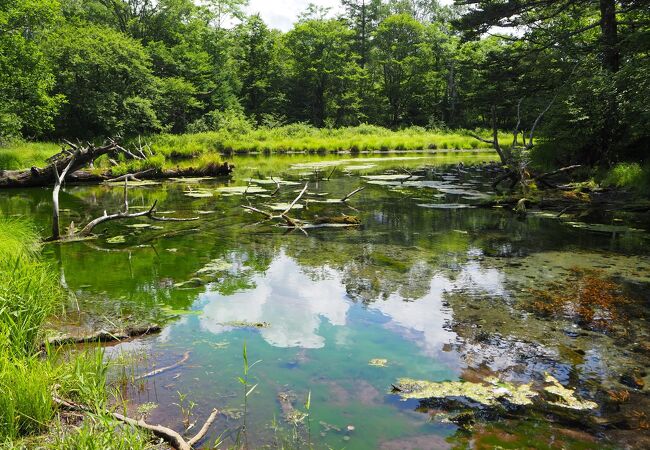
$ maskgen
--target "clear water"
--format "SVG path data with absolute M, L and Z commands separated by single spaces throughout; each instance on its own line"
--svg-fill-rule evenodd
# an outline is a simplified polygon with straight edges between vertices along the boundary
M 158 200 L 160 212 L 177 217 L 200 216 L 200 221 L 182 223 L 154 223 L 154 228 L 128 227 L 147 220 L 114 223 L 98 228 L 107 232 L 96 240 L 46 247 L 45 254 L 59 269 L 62 282 L 76 295 L 60 322 L 51 326 L 61 330 L 108 327 L 117 322 L 159 321 L 167 324 L 161 334 L 109 347 L 107 355 L 119 362 L 113 376 L 137 374 L 178 361 L 186 351 L 192 352 L 186 364 L 124 390 L 133 414 L 142 403 L 156 403 L 147 420 L 184 430 L 180 404 L 190 411 L 197 428 L 214 406 L 225 412 L 212 428 L 208 445 L 221 435 L 227 445 L 236 442 L 242 425 L 243 389 L 237 378 L 243 375 L 242 349 L 246 344 L 251 371 L 249 383 L 257 386 L 247 399 L 247 441 L 252 448 L 284 442 L 299 448 L 311 440 L 315 448 L 443 448 L 466 444 L 466 436 L 454 424 L 432 421 L 416 400 L 403 402 L 389 390 L 400 376 L 435 381 L 463 379 L 473 381 L 492 372 L 511 380 L 528 381 L 548 371 L 589 398 L 595 386 L 615 383 L 621 370 L 647 365 L 647 359 L 624 350 L 630 343 L 606 334 L 581 332 L 571 322 L 546 320 L 530 313 L 524 306 L 527 289 L 566 275 L 571 267 L 599 268 L 631 286 L 646 302 L 626 324 L 637 339 L 647 339 L 647 289 L 650 278 L 650 252 L 648 234 L 642 231 L 592 232 L 541 214 L 520 219 L 505 209 L 464 207 L 475 204 L 489 188 L 490 172 L 474 167 L 491 157 L 484 154 L 446 156 L 408 153 L 384 155 L 284 156 L 241 156 L 234 159 L 236 174 L 229 180 L 190 180 L 131 187 L 131 209 L 143 208 Z M 345 214 L 359 216 L 361 227 L 307 229 L 307 235 L 268 223 L 255 224 L 263 218 L 239 207 L 244 203 L 268 210 L 266 204 L 291 201 L 308 180 L 307 207 L 290 214 L 304 219 Z M 69 186 L 62 195 L 64 223 L 81 224 L 105 210 L 118 209 L 122 201 L 122 186 Z M 0 192 L 1 214 L 29 216 L 47 230 L 50 211 L 49 189 Z M 270 199 L 275 184 L 250 184 L 266 189 L 260 194 L 234 195 L 217 191 L 222 186 L 247 186 L 249 179 L 273 176 L 297 183 L 284 186 Z M 559 435 L 537 428 L 539 448 L 556 441 L 575 448 L 599 448 L 589 436 Z M 308 393 L 312 393 L 308 433 L 306 420 L 296 426 L 284 417 L 293 408 L 304 412 Z M 380 174 L 403 174 L 409 171 L 418 176 L 403 182 L 360 178 Z M 367 187 L 345 205 L 318 201 L 340 198 L 360 185 Z M 494 445 L 508 445 L 509 440 L 496 433 Z M 368 364 L 372 359 L 387 359 L 385 368 Z M 199 192 L 215 193 L 207 198 L 186 195 Z M 517 432 L 530 438 L 528 427 Z

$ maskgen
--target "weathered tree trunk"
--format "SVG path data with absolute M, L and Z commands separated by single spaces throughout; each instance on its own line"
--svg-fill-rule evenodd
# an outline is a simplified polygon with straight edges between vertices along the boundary
M 75 160 L 69 170 L 70 175 L 83 167 L 87 166 L 93 161 L 105 154 L 113 154 L 118 153 L 123 149 L 114 142 L 98 147 L 91 145 L 83 147 L 68 143 L 73 150 L 65 150 L 51 158 L 51 165 L 41 169 L 35 167 L 25 170 L 6 171 L 0 172 L 0 188 L 7 187 L 39 187 L 52 185 L 57 179 L 57 172 L 60 174 L 73 159 Z
M 52 195 L 53 199 L 53 210 L 52 233 L 52 240 L 60 240 L 60 218 L 59 197 L 60 189 L 69 171 L 74 165 L 80 151 L 76 151 L 70 156 L 66 165 L 60 174 L 56 162 L 52 166 L 55 178 L 55 182 Z

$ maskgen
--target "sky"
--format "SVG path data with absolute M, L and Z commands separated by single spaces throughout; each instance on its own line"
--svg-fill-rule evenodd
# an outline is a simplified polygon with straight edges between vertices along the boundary
M 309 3 L 313 3 L 322 6 L 332 8 L 332 13 L 338 12 L 340 5 L 340 0 L 249 0 L 248 12 L 253 13 L 259 13 L 263 19 L 270 27 L 279 29 L 283 31 L 288 31 L 296 20 L 299 14 L 304 11 Z
M 253 13 L 259 13 L 263 19 L 270 27 L 279 29 L 283 31 L 288 31 L 296 20 L 299 14 L 304 11 L 309 3 L 313 3 L 325 7 L 332 7 L 332 13 L 340 12 L 340 0 L 249 0 L 248 12 Z M 439 3 L 446 4 L 452 3 L 452 0 L 443 0 Z

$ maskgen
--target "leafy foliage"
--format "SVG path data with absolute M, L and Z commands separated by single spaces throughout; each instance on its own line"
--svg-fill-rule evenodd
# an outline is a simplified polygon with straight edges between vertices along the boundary
M 458 2 L 460 6 L 442 6 L 435 0 L 341 0 L 342 13 L 335 18 L 329 9 L 311 5 L 287 34 L 270 28 L 258 15 L 246 16 L 243 0 L 212 0 L 198 3 L 191 0 L 5 0 L 0 5 L 0 144 L 15 138 L 99 138 L 111 135 L 134 136 L 160 133 L 210 132 L 247 133 L 254 127 L 274 127 L 300 122 L 326 128 L 372 124 L 398 129 L 412 125 L 433 128 L 491 128 L 493 121 L 499 128 L 529 132 L 540 113 L 547 110 L 537 129 L 533 160 L 552 165 L 574 162 L 605 165 L 646 159 L 649 141 L 650 117 L 645 101 L 650 95 L 648 48 L 650 13 L 641 0 L 587 2 L 580 0 L 503 1 L 477 0 Z M 0 162 L 14 167 L 15 159 Z

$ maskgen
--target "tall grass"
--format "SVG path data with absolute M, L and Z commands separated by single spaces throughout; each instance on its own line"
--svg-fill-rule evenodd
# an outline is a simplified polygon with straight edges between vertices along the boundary
M 48 429 L 55 412 L 52 397 L 54 393 L 92 405 L 103 405 L 106 397 L 105 382 L 106 369 L 102 352 L 64 354 L 57 352 L 42 352 L 42 325 L 60 304 L 64 294 L 53 271 L 39 259 L 38 236 L 30 222 L 14 219 L 0 218 L 0 442 L 39 433 Z
M 35 353 L 39 344 L 38 340 L 42 324 L 62 299 L 63 293 L 53 272 L 37 258 L 38 246 L 37 235 L 32 225 L 25 221 L 2 218 L 0 222 L 0 352 L 15 358 L 25 357 Z
M 464 149 L 474 149 L 485 146 L 462 130 L 453 132 L 447 131 L 432 131 L 419 127 L 413 127 L 395 131 L 371 125 L 333 129 L 317 128 L 304 124 L 292 124 L 280 127 L 253 129 L 239 133 L 232 133 L 226 130 L 180 135 L 161 134 L 149 138 L 152 149 L 157 153 L 171 159 L 193 158 L 205 153 L 216 152 L 313 152 L 348 151 L 352 152 L 439 149 L 459 150 Z
M 60 151 L 60 146 L 54 143 L 42 142 L 32 142 L 14 141 L 0 147 L 0 170 L 14 170 L 26 168 L 34 166 L 43 167 L 46 163 L 46 159 Z
M 604 179 L 603 184 L 620 188 L 627 189 L 646 195 L 650 195 L 650 162 L 642 166 L 638 163 L 618 163 L 608 171 Z

